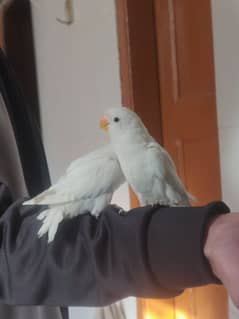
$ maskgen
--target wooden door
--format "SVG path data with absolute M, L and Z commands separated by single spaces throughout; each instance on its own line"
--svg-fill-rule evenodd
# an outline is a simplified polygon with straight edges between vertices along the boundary
M 188 189 L 198 197 L 198 204 L 205 204 L 212 200 L 221 198 L 218 147 L 218 137 L 214 75 L 212 32 L 210 0 L 202 0 L 196 5 L 192 0 L 155 0 L 156 28 L 157 35 L 159 68 L 161 107 L 164 145 L 173 157 L 175 161 L 180 175 Z
M 201 0 L 199 4 L 189 0 L 155 0 L 156 32 L 157 36 L 162 123 L 163 129 L 163 143 L 174 159 L 180 175 L 187 189 L 198 198 L 197 204 L 205 204 L 213 200 L 221 199 L 220 176 L 216 106 L 213 54 L 211 4 L 209 0 Z M 191 289 L 174 301 L 175 309 L 189 318 L 217 319 L 216 318 L 227 318 L 227 309 L 226 294 L 223 288 L 212 286 L 205 288 Z
M 210 0 L 203 0 L 196 2 L 189 0 L 116 0 L 117 10 L 123 104 L 133 109 L 140 114 L 150 131 L 169 152 L 175 161 L 179 173 L 188 190 L 198 198 L 197 206 L 221 198 L 218 139 L 213 56 L 212 27 Z M 159 300 L 138 300 L 138 311 L 139 319 L 226 319 L 228 315 L 226 291 L 221 287 L 212 285 L 207 287 L 186 290 L 180 297 L 165 301 Z M 132 206 L 138 205 L 132 193 L 131 194 Z

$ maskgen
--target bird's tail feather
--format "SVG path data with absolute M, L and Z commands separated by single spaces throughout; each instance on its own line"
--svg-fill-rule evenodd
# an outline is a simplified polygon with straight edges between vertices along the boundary
M 64 217 L 64 207 L 53 207 L 55 208 L 50 208 L 46 210 L 45 210 L 38 215 L 37 219 L 42 221 L 42 223 L 41 227 L 38 232 L 39 239 L 47 233 L 48 233 L 48 243 L 52 242 L 54 239 L 59 225 L 63 219 Z
M 51 190 L 49 189 L 41 193 L 35 197 L 27 201 L 23 202 L 22 206 L 23 204 L 23 206 L 30 205 L 41 205 L 42 200 L 45 199 L 46 195 L 48 195 L 49 196 L 51 192 Z

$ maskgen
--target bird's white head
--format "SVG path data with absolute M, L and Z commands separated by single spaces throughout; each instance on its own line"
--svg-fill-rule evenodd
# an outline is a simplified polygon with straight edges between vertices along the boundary
M 100 121 L 100 128 L 107 131 L 113 140 L 118 140 L 123 137 L 126 137 L 127 139 L 139 137 L 149 137 L 148 132 L 143 123 L 137 114 L 125 107 L 118 107 L 107 110 L 104 115 Z

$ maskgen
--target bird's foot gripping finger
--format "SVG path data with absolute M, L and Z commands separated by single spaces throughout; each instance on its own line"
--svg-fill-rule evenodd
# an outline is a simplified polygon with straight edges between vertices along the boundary
M 119 215 L 123 216 L 127 215 L 127 212 L 122 208 L 120 208 L 118 212 Z
M 148 205 L 150 205 L 152 207 L 162 206 L 166 206 L 169 204 L 165 202 L 167 201 L 159 200 L 154 202 L 148 203 Z

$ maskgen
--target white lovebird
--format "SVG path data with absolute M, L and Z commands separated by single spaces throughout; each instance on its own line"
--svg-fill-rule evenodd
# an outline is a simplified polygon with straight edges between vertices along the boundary
M 71 163 L 67 170 L 65 175 L 60 178 L 59 181 L 48 189 L 32 199 L 24 202 L 23 205 L 46 205 L 49 207 L 38 215 L 38 219 L 42 221 L 42 225 L 38 233 L 39 237 L 41 237 L 48 232 L 48 242 L 53 241 L 59 224 L 63 219 L 73 217 L 88 212 L 98 217 L 100 213 L 106 206 L 110 204 L 114 191 L 118 189 L 120 185 L 124 183 L 125 179 L 116 156 L 111 146 L 106 146 L 76 160 Z
M 193 197 L 187 193 L 182 183 L 177 174 L 174 163 L 169 155 L 164 148 L 159 145 L 149 133 L 139 117 L 135 113 L 124 107 L 109 109 L 100 122 L 100 127 L 109 132 L 111 143 L 118 158 L 121 167 L 127 181 L 137 196 L 141 206 L 159 204 L 173 206 L 189 206 Z

